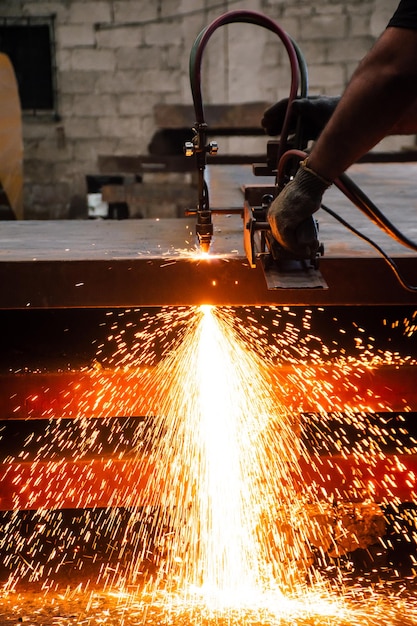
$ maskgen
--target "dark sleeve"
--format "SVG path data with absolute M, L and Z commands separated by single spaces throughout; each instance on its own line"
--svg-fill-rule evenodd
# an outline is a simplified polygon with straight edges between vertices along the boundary
M 395 27 L 413 29 L 417 29 L 417 0 L 401 0 L 393 16 L 387 25 L 390 27 Z

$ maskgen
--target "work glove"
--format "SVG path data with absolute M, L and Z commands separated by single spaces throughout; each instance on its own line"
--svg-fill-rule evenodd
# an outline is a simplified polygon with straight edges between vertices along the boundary
M 320 208 L 322 197 L 326 189 L 330 186 L 331 182 L 326 180 L 309 168 L 305 159 L 301 164 L 294 177 L 283 189 L 271 204 L 267 218 L 271 228 L 272 235 L 281 246 L 297 258 L 302 259 L 312 259 L 316 254 L 319 246 L 315 221 L 312 215 Z
M 335 109 L 340 99 L 340 96 L 331 97 L 327 96 L 311 96 L 313 97 L 297 98 L 292 102 L 290 118 L 289 135 L 295 132 L 298 118 L 300 117 L 302 126 L 303 138 L 308 141 L 317 139 L 322 130 L 329 120 Z M 288 104 L 288 97 L 281 100 L 266 110 L 261 121 L 262 126 L 268 135 L 275 136 L 281 133 Z

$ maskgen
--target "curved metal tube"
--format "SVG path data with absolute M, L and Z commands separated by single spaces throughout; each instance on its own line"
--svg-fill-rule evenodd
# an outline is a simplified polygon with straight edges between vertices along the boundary
M 308 157 L 308 153 L 298 149 L 290 149 L 285 152 L 281 157 L 278 163 L 278 169 L 277 176 L 278 180 L 283 180 L 286 166 L 289 160 L 295 157 L 297 157 L 302 160 Z
M 190 59 L 190 80 L 197 125 L 205 125 L 205 120 L 201 89 L 201 65 L 203 52 L 210 38 L 219 27 L 229 24 L 239 22 L 257 25 L 265 28 L 276 34 L 281 40 L 285 47 L 289 58 L 291 73 L 291 84 L 288 105 L 282 129 L 278 161 L 285 150 L 288 138 L 291 104 L 297 95 L 300 75 L 301 74 L 306 89 L 306 67 L 302 59 L 301 51 L 297 49 L 292 40 L 284 30 L 275 22 L 264 15 L 257 12 L 245 10 L 239 10 L 226 13 L 217 18 L 198 35 L 191 50 Z
M 237 22 L 257 25 L 265 28 L 276 34 L 285 46 L 289 58 L 291 73 L 291 82 L 289 98 L 280 138 L 277 160 L 277 165 L 287 146 L 290 122 L 291 105 L 298 92 L 300 79 L 302 84 L 303 95 L 307 90 L 307 68 L 300 49 L 277 23 L 260 13 L 246 10 L 239 10 L 226 13 L 217 18 L 198 35 L 191 49 L 189 67 L 191 88 L 196 118 L 195 129 L 194 147 L 199 175 L 198 184 L 198 203 L 196 232 L 202 249 L 208 253 L 213 232 L 207 187 L 204 177 L 204 172 L 206 164 L 206 133 L 207 125 L 205 121 L 201 87 L 201 67 L 203 53 L 208 42 L 215 31 L 222 26 Z M 297 129 L 296 136 L 300 135 Z

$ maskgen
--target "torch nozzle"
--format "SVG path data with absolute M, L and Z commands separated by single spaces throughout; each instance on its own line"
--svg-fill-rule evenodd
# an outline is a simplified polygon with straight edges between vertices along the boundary
M 204 210 L 202 211 L 197 211 L 197 216 L 196 233 L 198 240 L 200 248 L 204 253 L 208 253 L 209 251 L 212 238 L 213 234 L 213 224 L 211 220 L 211 210 Z
M 208 254 L 209 252 L 210 246 L 210 242 L 204 241 L 200 241 L 200 249 L 204 254 Z

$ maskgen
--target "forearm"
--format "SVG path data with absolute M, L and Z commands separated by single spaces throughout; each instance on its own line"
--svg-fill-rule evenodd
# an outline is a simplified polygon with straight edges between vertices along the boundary
M 417 98 L 394 125 L 390 130 L 389 135 L 408 135 L 417 134 Z
M 417 123 L 410 118 L 414 109 L 417 113 L 417 70 L 415 60 L 417 56 L 417 31 L 390 28 L 386 30 L 374 47 L 358 67 L 329 122 L 313 147 L 309 160 L 309 166 L 326 179 L 333 180 L 388 134 L 417 132 Z

